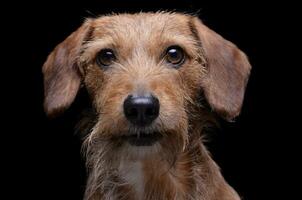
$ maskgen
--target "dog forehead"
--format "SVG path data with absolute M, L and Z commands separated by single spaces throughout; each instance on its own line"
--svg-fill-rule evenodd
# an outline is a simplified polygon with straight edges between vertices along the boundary
M 140 41 L 140 42 L 153 40 L 159 37 L 164 38 L 170 37 L 174 35 L 188 35 L 191 33 L 189 25 L 190 17 L 189 15 L 174 13 L 160 12 L 162 13 L 149 13 L 127 14 L 122 14 L 107 16 L 100 17 L 94 20 L 93 26 L 94 28 L 94 37 L 97 38 L 104 36 L 109 36 L 116 40 L 123 41 L 127 40 L 131 42 Z

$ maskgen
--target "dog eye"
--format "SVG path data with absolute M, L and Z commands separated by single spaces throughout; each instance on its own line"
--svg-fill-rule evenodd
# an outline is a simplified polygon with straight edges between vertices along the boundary
M 181 47 L 177 46 L 173 46 L 169 47 L 166 51 L 166 57 L 165 55 L 167 62 L 168 62 L 175 66 L 177 66 L 181 65 L 184 61 L 184 53 Z
M 111 65 L 116 59 L 116 58 L 114 54 L 113 50 L 109 49 L 102 49 L 97 55 L 96 60 L 96 62 L 99 66 L 103 67 L 104 65 L 105 67 Z

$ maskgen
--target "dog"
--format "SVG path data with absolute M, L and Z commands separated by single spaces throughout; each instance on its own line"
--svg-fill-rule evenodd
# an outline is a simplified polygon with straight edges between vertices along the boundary
M 87 19 L 81 26 L 54 49 L 47 59 L 43 66 L 45 96 L 44 105 L 47 115 L 53 117 L 59 115 L 69 108 L 81 87 L 88 91 L 96 116 L 83 143 L 89 177 L 84 196 L 85 200 L 119 199 L 136 200 L 158 200 L 162 199 L 193 200 L 239 200 L 239 196 L 232 187 L 227 184 L 220 172 L 219 168 L 211 158 L 203 142 L 206 127 L 218 117 L 230 121 L 239 115 L 242 105 L 246 86 L 251 68 L 247 56 L 233 44 L 210 29 L 196 16 L 173 12 L 143 13 L 133 14 L 115 14 Z

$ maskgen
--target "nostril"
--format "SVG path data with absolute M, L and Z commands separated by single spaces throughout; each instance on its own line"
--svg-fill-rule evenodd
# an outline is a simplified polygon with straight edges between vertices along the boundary
M 145 112 L 145 113 L 147 116 L 151 116 L 155 114 L 155 110 L 152 108 L 147 108 Z
M 145 114 L 147 117 L 157 117 L 159 113 L 159 109 L 157 105 L 156 104 L 152 104 L 152 106 L 147 108 L 146 107 Z
M 159 101 L 156 97 L 152 96 L 151 95 L 150 100 L 152 103 L 151 102 L 150 106 L 147 107 L 146 112 L 145 114 L 151 119 L 149 120 L 153 120 L 158 117 L 159 113 Z
M 138 114 L 138 112 L 136 108 L 131 108 L 127 110 L 127 115 L 131 117 L 136 117 Z
M 139 113 L 137 112 L 139 112 L 137 107 L 133 102 L 133 98 L 131 95 L 127 97 L 124 102 L 124 111 L 125 115 L 128 119 L 132 118 L 131 119 L 135 118 L 134 119 L 138 117 Z

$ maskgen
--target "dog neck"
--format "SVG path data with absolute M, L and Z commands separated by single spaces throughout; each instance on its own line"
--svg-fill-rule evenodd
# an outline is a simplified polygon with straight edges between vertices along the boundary
M 238 196 L 230 186 L 224 180 L 217 166 L 210 156 L 205 147 L 200 140 L 192 139 L 185 150 L 176 157 L 173 163 L 156 156 L 151 156 L 145 159 L 137 159 L 119 158 L 108 152 L 103 152 L 96 155 L 91 155 L 94 163 L 90 163 L 90 172 L 84 200 L 117 199 L 129 199 L 137 200 L 144 199 L 148 200 L 155 199 L 185 199 L 216 200 L 218 195 L 221 200 L 239 200 Z M 94 159 L 97 155 L 99 159 Z

